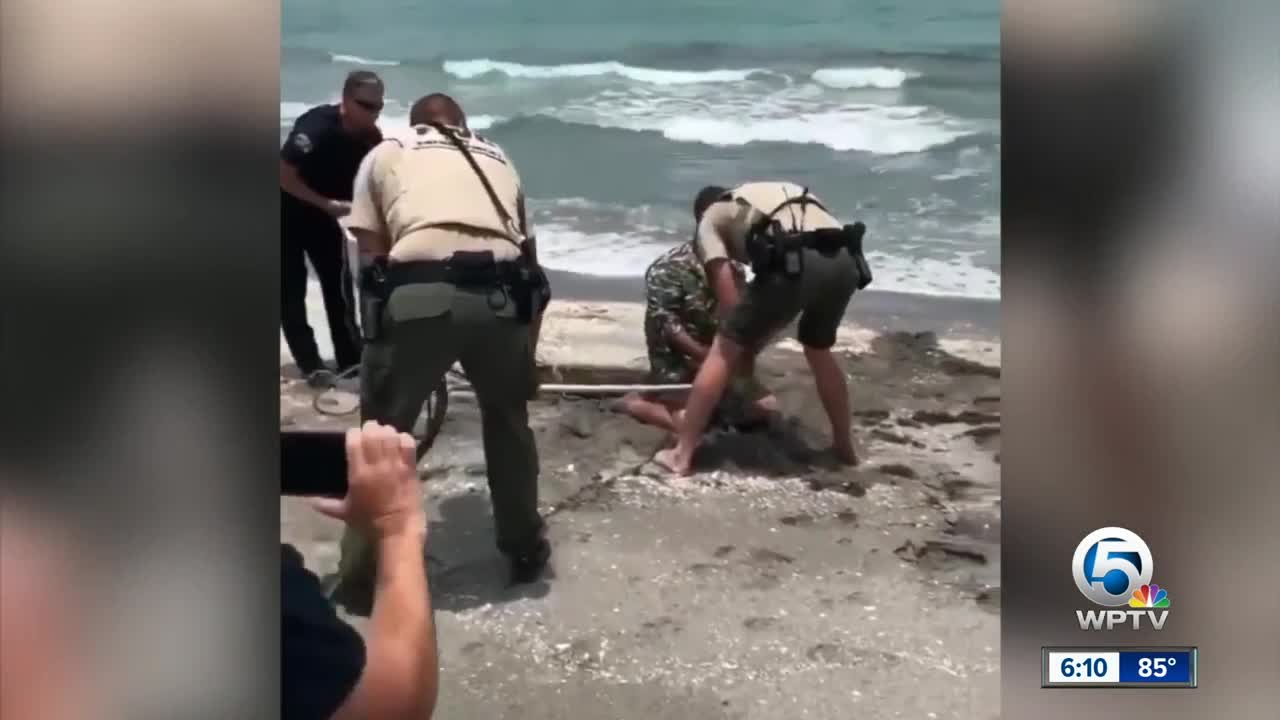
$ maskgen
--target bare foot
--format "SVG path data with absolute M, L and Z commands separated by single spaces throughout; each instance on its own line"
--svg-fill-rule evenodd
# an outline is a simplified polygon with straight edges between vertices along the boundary
M 670 448 L 659 451 L 653 458 L 653 462 L 673 473 L 678 476 L 686 476 L 691 474 L 691 464 L 688 460 L 683 461 L 678 457 L 676 452 L 677 448 Z
M 852 445 L 844 444 L 833 446 L 833 451 L 838 459 L 846 465 L 853 466 L 857 466 L 860 461 Z

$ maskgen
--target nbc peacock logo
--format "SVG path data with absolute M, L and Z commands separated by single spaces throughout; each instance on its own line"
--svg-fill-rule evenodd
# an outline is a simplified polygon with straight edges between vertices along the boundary
M 1159 585 L 1144 585 L 1133 593 L 1132 597 L 1129 601 L 1129 607 L 1142 609 L 1169 608 L 1170 604 L 1168 592 Z
M 1167 619 L 1170 600 L 1167 590 L 1151 582 L 1154 566 L 1150 549 L 1140 536 L 1125 528 L 1107 527 L 1093 531 L 1077 545 L 1072 564 L 1072 572 L 1078 589 L 1093 604 L 1108 608 L 1119 608 L 1126 605 L 1131 609 L 1076 610 L 1080 630 L 1110 630 L 1127 625 L 1138 631 L 1144 624 L 1161 631 Z

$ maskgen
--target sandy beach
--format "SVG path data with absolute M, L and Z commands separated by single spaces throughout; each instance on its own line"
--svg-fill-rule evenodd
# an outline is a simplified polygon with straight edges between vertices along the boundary
M 982 719 L 999 716 L 999 557 L 1000 347 L 997 335 L 978 332 L 999 325 L 995 307 L 977 313 L 926 298 L 903 303 L 869 293 L 855 297 L 838 346 L 850 383 L 861 467 L 839 469 L 824 454 L 826 427 L 799 345 L 785 332 L 757 364 L 788 418 L 785 428 L 756 434 L 715 433 L 698 453 L 694 477 L 666 478 L 648 460 L 664 441 L 663 434 L 611 412 L 608 400 L 542 396 L 530 406 L 541 457 L 541 501 L 555 549 L 552 574 L 539 585 L 510 589 L 493 542 L 477 408 L 465 393 L 453 396 L 443 432 L 422 464 L 424 500 L 431 518 L 428 560 L 443 666 L 439 717 L 601 718 L 700 717 L 710 718 L 911 717 Z M 548 311 L 538 358 L 548 378 L 590 382 L 594 372 L 639 379 L 645 366 L 638 284 L 556 274 L 557 298 Z M 323 576 L 336 568 L 340 527 L 288 498 L 281 505 L 282 540 L 300 548 L 312 570 Z M 282 425 L 311 427 L 352 424 L 356 417 L 319 416 L 309 391 L 284 370 L 281 388 Z M 363 608 L 344 608 L 352 623 L 363 625 Z M 315 328 L 325 328 L 319 305 L 313 306 Z M 930 325 L 950 333 L 916 331 Z

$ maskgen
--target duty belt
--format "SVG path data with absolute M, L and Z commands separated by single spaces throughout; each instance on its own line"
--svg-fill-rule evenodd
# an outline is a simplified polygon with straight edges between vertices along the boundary
M 857 289 L 864 289 L 872 281 L 872 275 L 863 251 L 863 238 L 867 227 L 861 222 L 839 228 L 827 228 L 804 231 L 784 231 L 776 220 L 766 226 L 754 229 L 747 239 L 747 249 L 753 271 L 758 274 L 779 273 L 798 278 L 802 273 L 804 263 L 802 253 L 803 249 L 811 249 L 821 254 L 829 255 L 845 249 L 852 258 L 858 273 Z
M 515 284 L 521 277 L 522 264 L 518 261 L 494 261 L 490 252 L 479 253 L 457 253 L 448 260 L 412 261 L 388 264 L 385 269 L 388 291 L 404 285 L 426 283 L 448 283 L 458 287 L 481 288 Z
M 551 296 L 545 275 L 536 264 L 531 265 L 527 259 L 495 261 L 492 252 L 456 252 L 447 260 L 389 263 L 384 256 L 361 273 L 361 289 L 370 297 L 382 303 L 388 302 L 393 291 L 403 285 L 433 283 L 447 283 L 459 288 L 490 290 L 501 289 L 500 294 L 515 303 L 516 319 L 523 324 L 529 324 L 534 316 L 540 316 Z M 369 312 L 369 316 L 378 316 L 380 312 Z
M 811 248 L 821 253 L 833 253 L 841 249 L 848 249 L 851 255 L 862 254 L 862 241 L 866 226 L 859 222 L 857 224 L 840 228 L 826 228 L 800 232 L 791 236 L 801 246 Z

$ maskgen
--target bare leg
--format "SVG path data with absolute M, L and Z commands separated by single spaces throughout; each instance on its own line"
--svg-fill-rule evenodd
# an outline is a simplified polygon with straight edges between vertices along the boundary
M 687 475 L 691 472 L 693 454 L 715 408 L 723 395 L 729 379 L 742 358 L 744 350 L 738 345 L 722 336 L 717 335 L 693 382 L 684 412 L 678 421 L 677 443 L 674 448 L 661 451 L 654 457 L 654 461 L 679 475 Z
M 842 462 L 856 466 L 858 459 L 851 442 L 851 423 L 846 381 L 843 373 L 829 349 L 820 349 L 805 347 L 806 358 L 813 374 L 818 395 L 829 419 L 832 431 L 833 449 Z
M 649 400 L 639 393 L 630 393 L 622 398 L 617 404 L 617 409 L 633 418 L 639 422 L 661 428 L 672 433 L 677 433 L 677 427 L 670 409 L 663 403 Z

